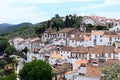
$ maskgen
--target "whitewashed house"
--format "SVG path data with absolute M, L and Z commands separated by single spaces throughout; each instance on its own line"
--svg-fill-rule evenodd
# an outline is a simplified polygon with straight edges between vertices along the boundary
M 112 46 L 115 42 L 120 41 L 120 35 L 114 32 L 105 32 L 104 35 L 104 39 L 103 37 L 104 40 L 103 41 L 107 43 L 105 44 L 103 45 L 111 45 Z
M 120 23 L 116 23 L 113 27 L 108 30 L 111 31 L 116 31 L 114 32 L 120 31 Z
M 105 45 L 112 46 L 116 41 L 120 41 L 120 35 L 115 32 L 103 31 L 92 31 L 91 34 L 91 40 L 93 44 L 94 42 L 94 45 Z
M 93 47 L 90 47 L 87 55 L 87 60 L 95 59 L 99 60 L 97 59 L 102 59 L 106 60 L 110 59 L 114 59 L 115 52 L 114 51 L 114 46 L 97 46 Z
M 50 61 L 48 61 L 50 56 L 50 52 L 42 51 L 42 52 L 38 49 L 34 48 L 36 49 L 32 49 L 34 50 L 28 52 L 27 55 L 27 62 L 30 62 L 36 59 L 37 60 L 45 60 L 49 62 Z
M 58 30 L 56 37 L 57 35 L 57 39 L 64 39 L 66 46 L 68 43 L 68 41 L 71 36 L 71 34 L 73 34 L 78 32 L 80 31 L 76 28 L 65 28 L 63 29 L 59 31 Z
M 19 37 L 17 37 L 12 39 L 11 39 L 7 42 L 11 43 L 9 44 L 12 45 L 18 50 L 20 50 L 19 43 L 23 41 L 24 41 L 24 39 Z
M 84 23 L 85 24 L 89 24 L 96 25 L 95 20 L 93 18 L 86 16 L 84 16 L 82 20 L 82 25 Z
M 73 37 L 75 38 L 70 38 L 68 42 L 68 45 L 72 47 L 83 46 L 84 42 L 84 38 L 82 37 Z
M 91 34 L 91 42 L 95 45 L 106 45 L 104 41 L 103 40 L 104 31 L 92 31 Z
M 52 30 L 52 27 L 48 28 L 42 35 L 41 40 L 43 42 L 51 42 L 49 41 L 53 42 L 51 41 L 56 38 L 56 32 L 53 28 Z
M 91 41 L 91 33 L 84 32 L 80 32 L 80 33 L 71 34 L 71 37 L 68 42 L 68 45 L 72 47 L 76 47 L 81 46 L 85 47 L 94 46 L 94 45 Z
M 115 59 L 116 59 L 120 60 L 120 43 L 118 42 L 116 42 L 115 45 Z
M 27 39 L 25 39 L 25 40 L 18 43 L 18 45 L 19 49 L 17 50 L 21 50 L 20 51 L 26 47 L 31 51 L 32 49 L 36 48 L 40 48 L 41 47 L 40 44 L 40 38 L 32 38 L 34 39 L 29 38 Z

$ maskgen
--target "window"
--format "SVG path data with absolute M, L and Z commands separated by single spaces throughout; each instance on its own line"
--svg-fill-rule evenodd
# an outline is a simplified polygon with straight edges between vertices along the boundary
M 63 33 L 63 36 L 65 36 L 65 33 Z
M 72 58 L 72 54 L 71 52 L 71 56 Z
M 109 41 L 112 41 L 112 38 L 110 36 Z
M 90 59 L 91 58 L 91 54 L 89 54 Z
M 94 39 L 94 45 L 96 45 L 96 39 Z
M 47 37 L 47 35 L 44 36 Z
M 111 57 L 111 54 L 108 54 L 108 57 Z
M 95 37 L 96 39 L 96 34 Z
M 111 46 L 111 41 L 110 44 Z
M 118 53 L 115 53 L 115 55 L 118 55 Z
M 99 36 L 102 37 L 102 35 Z
M 105 55 L 106 54 L 102 53 L 102 57 L 105 57 Z
M 58 35 L 59 37 L 59 32 Z
M 72 40 L 72 44 L 74 41 L 75 40 Z
M 68 59 L 71 57 L 67 56 Z
M 84 57 L 84 54 L 82 54 L 82 57 Z
M 99 41 L 102 42 L 102 39 Z
M 95 57 L 98 57 L 96 53 Z
M 81 58 L 81 54 L 79 54 L 79 58 Z

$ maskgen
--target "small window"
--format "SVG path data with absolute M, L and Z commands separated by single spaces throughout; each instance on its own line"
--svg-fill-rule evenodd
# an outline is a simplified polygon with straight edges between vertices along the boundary
M 95 39 L 97 37 L 95 34 Z
M 72 44 L 74 41 L 75 40 L 72 40 Z
M 118 55 L 118 53 L 114 53 L 117 55 Z
M 102 42 L 102 39 L 99 41 Z
M 47 35 L 44 36 L 47 37 Z
M 109 41 L 112 41 L 112 38 L 110 36 Z
M 58 35 L 59 37 L 59 34 Z
M 65 33 L 62 35 L 65 36 Z
M 108 57 L 111 57 L 111 54 L 108 54 Z

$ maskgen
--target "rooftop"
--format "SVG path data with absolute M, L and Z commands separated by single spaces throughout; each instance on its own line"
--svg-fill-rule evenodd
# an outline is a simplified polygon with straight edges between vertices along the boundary
M 53 27 L 49 27 L 45 32 L 51 34 L 56 34 L 56 31 L 53 29 L 51 28 Z
M 65 28 L 57 32 L 62 33 L 68 33 L 72 31 L 76 30 L 76 28 Z

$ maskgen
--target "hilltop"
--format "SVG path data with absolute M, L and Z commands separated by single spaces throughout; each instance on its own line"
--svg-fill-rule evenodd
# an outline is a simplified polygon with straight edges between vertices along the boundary
M 22 27 L 27 26 L 32 26 L 32 23 L 24 22 L 25 23 L 16 24 L 12 24 L 6 23 L 0 24 L 0 34 L 7 33 L 5 32 L 10 32 Z

